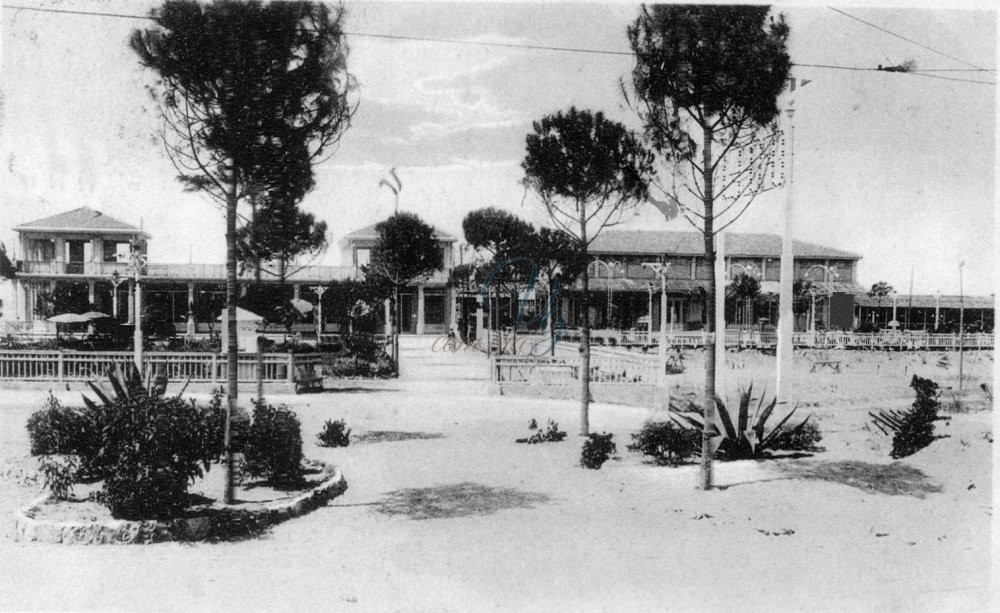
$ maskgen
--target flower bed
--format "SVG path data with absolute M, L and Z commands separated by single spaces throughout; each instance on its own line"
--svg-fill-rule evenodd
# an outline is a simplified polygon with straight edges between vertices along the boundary
M 59 508 L 45 508 L 54 502 L 49 495 L 36 500 L 28 507 L 16 513 L 13 537 L 16 541 L 70 544 L 141 544 L 170 541 L 195 541 L 239 538 L 257 534 L 270 526 L 301 515 L 321 506 L 346 491 L 348 485 L 341 472 L 332 466 L 318 462 L 308 462 L 321 476 L 314 486 L 305 491 L 279 500 L 243 502 L 231 505 L 214 502 L 189 507 L 181 517 L 162 520 L 119 520 L 108 517 L 104 507 L 91 503 L 60 502 L 50 506 Z

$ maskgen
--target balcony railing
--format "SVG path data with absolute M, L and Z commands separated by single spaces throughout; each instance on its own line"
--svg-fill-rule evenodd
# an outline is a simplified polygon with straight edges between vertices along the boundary
M 20 261 L 19 266 L 19 273 L 35 275 L 76 275 L 92 277 L 107 277 L 116 272 L 123 278 L 129 277 L 131 273 L 126 262 L 73 262 L 51 261 Z M 142 276 L 147 279 L 200 280 L 224 281 L 226 277 L 226 266 L 222 264 L 170 264 L 152 263 L 147 265 Z M 301 269 L 290 268 L 285 280 L 292 282 L 328 282 L 334 280 L 359 280 L 364 277 L 360 268 L 352 266 L 309 266 Z M 265 281 L 278 279 L 278 270 L 276 266 L 262 266 L 261 277 Z M 243 279 L 254 279 L 254 272 L 249 270 L 239 276 Z

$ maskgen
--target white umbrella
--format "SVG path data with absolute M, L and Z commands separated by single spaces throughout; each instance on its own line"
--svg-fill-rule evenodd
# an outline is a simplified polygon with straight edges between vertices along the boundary
M 101 312 L 95 311 L 91 311 L 80 315 L 88 320 L 92 320 L 101 319 L 110 317 L 109 315 Z
M 314 307 L 311 303 L 305 300 L 299 299 L 291 299 L 290 302 L 292 306 L 302 314 L 306 314 L 312 311 Z
M 65 313 L 50 317 L 47 321 L 58 324 L 63 323 L 67 324 L 72 323 L 86 323 L 90 321 L 90 318 L 85 316 L 71 313 Z

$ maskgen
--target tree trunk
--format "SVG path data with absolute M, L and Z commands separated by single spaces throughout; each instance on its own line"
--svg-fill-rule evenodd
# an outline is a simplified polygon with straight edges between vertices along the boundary
M 589 298 L 589 266 L 584 266 L 582 274 L 582 293 L 581 306 L 584 318 L 580 349 L 581 359 L 580 371 L 581 387 L 581 423 L 580 427 L 582 436 L 589 436 L 590 375 L 590 360 L 591 356 L 590 339 Z M 585 209 L 584 205 L 581 201 L 578 205 L 579 209 L 581 232 L 580 231 L 581 247 L 586 260 L 588 248 Z
M 263 393 L 264 362 L 263 360 L 262 349 L 259 342 L 260 337 L 258 337 L 256 373 L 257 379 L 257 394 L 256 398 L 258 403 L 262 403 L 264 398 Z M 256 294 L 259 298 L 261 294 L 261 259 L 258 246 L 255 245 L 254 281 Z M 256 233 L 257 214 L 256 195 L 251 200 L 252 211 L 251 212 L 251 225 Z M 257 315 L 264 315 L 261 312 Z
M 552 302 L 554 298 L 553 293 L 553 285 L 550 280 L 548 287 L 549 314 L 548 323 L 550 339 L 550 353 L 552 357 L 555 357 L 556 351 L 556 333 L 555 329 L 558 319 L 554 320 L 552 315 L 553 311 Z
M 707 329 L 705 355 L 704 426 L 702 437 L 699 483 L 699 489 L 706 490 L 712 488 L 712 461 L 710 432 L 716 420 L 715 384 L 716 380 L 715 355 L 717 343 L 716 334 L 722 332 L 715 329 L 715 302 L 717 298 L 717 285 L 716 266 L 712 265 L 706 297 L 706 323 Z M 703 127 L 703 169 L 704 197 L 703 201 L 705 218 L 704 225 L 704 242 L 706 263 L 715 262 L 713 193 L 712 160 L 712 131 L 707 122 Z M 724 347 L 724 337 L 722 341 Z
M 232 418 L 238 408 L 238 351 L 236 321 L 237 268 L 236 245 L 237 179 L 234 159 L 229 155 L 224 162 L 226 181 L 226 249 L 227 359 L 227 400 L 224 433 L 225 462 L 223 466 L 224 490 L 223 500 L 227 504 L 233 504 L 233 454 L 231 446 L 231 428 Z M 233 113 L 234 71 L 231 64 L 236 61 L 235 53 L 236 47 L 235 31 L 230 26 L 227 41 L 231 55 L 230 66 L 225 73 L 225 90 L 226 116 Z

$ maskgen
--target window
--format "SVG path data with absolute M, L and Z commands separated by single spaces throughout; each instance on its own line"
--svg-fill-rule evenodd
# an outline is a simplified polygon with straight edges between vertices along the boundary
M 370 262 L 371 248 L 356 248 L 355 253 L 355 262 L 356 266 L 360 267 L 367 266 Z

